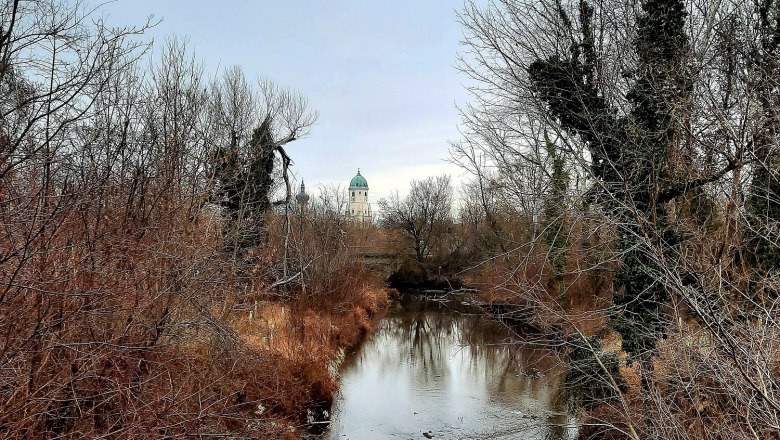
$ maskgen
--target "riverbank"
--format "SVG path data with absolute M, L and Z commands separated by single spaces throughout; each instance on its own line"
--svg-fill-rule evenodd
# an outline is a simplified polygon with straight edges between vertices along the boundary
M 328 420 L 334 397 L 338 389 L 338 378 L 334 373 L 343 360 L 345 352 L 361 343 L 373 328 L 380 313 L 388 304 L 390 290 L 367 283 L 354 290 L 327 298 L 313 298 L 301 297 L 292 301 L 279 301 L 257 302 L 252 308 L 233 319 L 233 327 L 249 347 L 257 351 L 265 361 L 265 367 L 274 373 L 263 377 L 271 379 L 254 385 L 258 396 L 244 396 L 245 401 L 257 401 L 252 417 L 261 416 L 271 423 L 264 423 L 264 438 L 297 439 Z

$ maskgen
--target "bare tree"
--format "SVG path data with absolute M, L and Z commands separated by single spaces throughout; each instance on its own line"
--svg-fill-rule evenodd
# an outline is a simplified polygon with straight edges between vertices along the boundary
M 420 181 L 415 180 L 410 185 L 409 195 L 402 199 L 397 192 L 386 199 L 381 199 L 379 203 L 382 223 L 387 227 L 399 230 L 408 240 L 418 262 L 422 261 L 429 256 L 437 240 L 440 240 L 451 218 L 452 202 L 452 189 L 449 176 L 430 177 Z

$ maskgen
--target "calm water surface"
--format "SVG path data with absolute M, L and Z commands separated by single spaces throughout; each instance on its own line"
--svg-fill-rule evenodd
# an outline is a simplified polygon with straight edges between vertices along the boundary
M 331 428 L 325 437 L 333 440 L 394 439 L 531 439 L 560 440 L 576 437 L 576 420 L 566 413 L 566 405 L 561 396 L 563 373 L 554 355 L 546 350 L 535 350 L 515 344 L 507 330 L 487 317 L 467 312 L 458 301 L 441 302 L 405 295 L 401 301 L 394 303 L 375 331 L 358 351 L 348 357 L 341 371 L 341 390 L 334 407 Z

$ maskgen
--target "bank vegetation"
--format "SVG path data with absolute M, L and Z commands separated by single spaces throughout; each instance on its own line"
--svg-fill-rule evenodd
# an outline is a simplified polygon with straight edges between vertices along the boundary
M 344 233 L 348 226 L 325 190 L 302 210 L 292 199 L 291 156 L 285 148 L 308 133 L 317 116 L 303 97 L 268 80 L 250 80 L 238 66 L 207 74 L 185 42 L 173 38 L 153 50 L 143 34 L 153 23 L 124 28 L 109 27 L 96 11 L 79 2 L 13 0 L 0 3 L 0 403 L 0 438 L 125 438 L 215 436 L 238 438 L 298 438 L 329 411 L 336 385 L 332 369 L 342 350 L 359 342 L 386 299 L 380 280 L 356 259 Z
M 780 4 L 772 0 L 728 1 L 696 0 L 597 1 L 583 0 L 496 0 L 484 5 L 468 1 L 460 16 L 465 43 L 459 63 L 473 99 L 462 109 L 463 139 L 452 146 L 452 158 L 471 174 L 461 216 L 473 229 L 479 258 L 463 273 L 488 301 L 504 305 L 507 314 L 519 321 L 531 322 L 547 342 L 557 344 L 569 369 L 568 381 L 573 406 L 581 415 L 580 439 L 768 439 L 780 436 L 780 344 L 778 339 L 780 188 Z

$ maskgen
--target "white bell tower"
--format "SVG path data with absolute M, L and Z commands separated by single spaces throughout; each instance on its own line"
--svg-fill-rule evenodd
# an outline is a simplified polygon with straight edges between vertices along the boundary
M 350 182 L 348 197 L 349 201 L 346 216 L 352 221 L 359 223 L 371 223 L 371 208 L 368 199 L 368 192 L 369 188 L 366 180 L 361 174 L 359 168 L 357 174 Z

